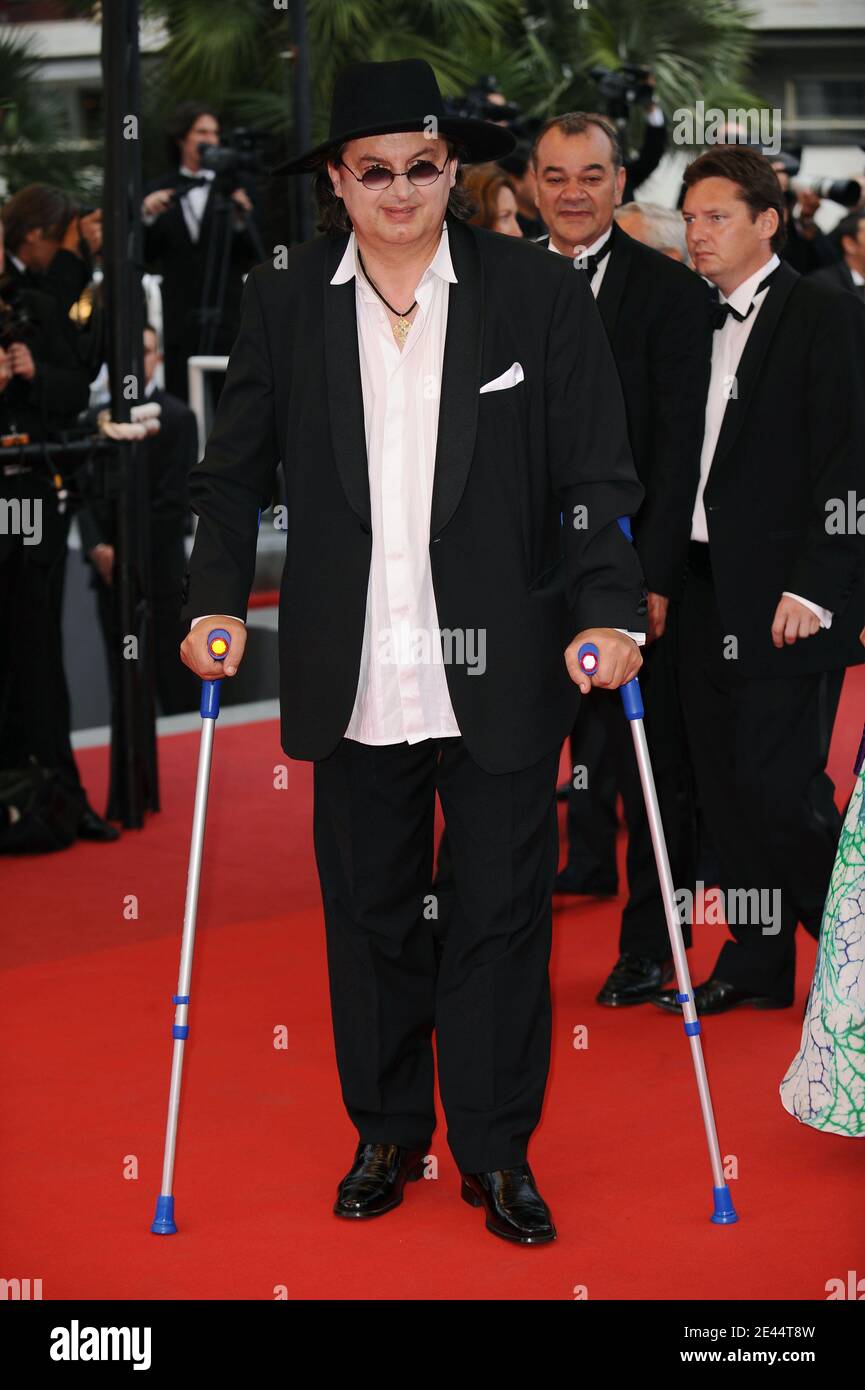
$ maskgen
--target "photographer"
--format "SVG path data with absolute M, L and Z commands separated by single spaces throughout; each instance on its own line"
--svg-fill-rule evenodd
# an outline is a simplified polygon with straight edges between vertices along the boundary
M 201 687 L 177 657 L 177 648 L 182 638 L 179 618 L 182 584 L 186 563 L 184 544 L 185 525 L 189 514 L 188 475 L 198 458 L 197 420 L 188 406 L 157 386 L 155 372 L 161 358 L 155 329 L 148 323 L 144 329 L 144 400 L 157 403 L 161 409 L 159 432 L 141 444 L 141 465 L 148 479 L 150 502 L 150 593 L 156 687 L 161 713 L 168 716 L 198 708 Z M 109 669 L 112 703 L 115 707 L 121 696 L 122 639 L 113 598 L 116 537 L 116 510 L 107 500 L 91 499 L 80 509 L 77 519 L 82 542 L 82 557 L 90 566 Z M 95 430 L 98 411 L 91 410 Z
M 782 258 L 802 275 L 808 274 L 834 263 L 837 257 L 829 238 L 821 231 L 815 220 L 816 214 L 820 207 L 821 197 L 812 189 L 802 184 L 794 184 L 793 178 L 799 167 L 798 160 L 782 151 L 779 157 L 770 160 L 782 190 L 786 238 L 781 254 Z
M 6 270 L 11 282 L 53 294 L 59 305 L 64 318 L 92 279 L 94 258 L 102 249 L 102 214 L 99 208 L 83 214 L 65 192 L 48 184 L 30 184 L 8 199 L 3 208 L 6 254 Z
M 849 212 L 832 231 L 830 240 L 842 257 L 836 262 L 815 272 L 815 279 L 846 290 L 856 295 L 861 301 L 865 301 L 865 210 Z
M 145 262 L 162 276 L 163 331 L 167 391 L 186 402 L 188 398 L 187 359 L 203 350 L 221 355 L 229 352 L 239 327 L 242 277 L 263 255 L 260 233 L 259 197 L 252 178 L 240 168 L 253 162 L 247 154 L 220 149 L 220 172 L 207 155 L 207 147 L 220 147 L 220 123 L 214 111 L 204 103 L 186 102 L 177 108 L 167 127 L 168 151 L 176 167 L 147 184 L 142 205 Z M 228 256 L 223 298 L 220 304 L 218 281 L 223 255 Z M 222 223 L 215 215 L 230 200 L 230 212 Z M 236 160 L 224 157 L 235 152 Z
M 72 425 L 88 401 L 88 376 L 55 293 L 26 284 L 24 274 L 4 275 L 3 227 L 6 223 L 6 207 L 0 226 L 0 431 L 5 446 L 0 455 L 0 500 L 3 504 L 3 527 L 0 531 L 0 780 L 6 788 L 10 772 L 21 791 L 21 806 L 0 795 L 0 830 L 13 829 L 17 839 L 2 848 L 58 848 L 77 837 L 106 841 L 117 839 L 118 831 L 99 817 L 88 804 L 71 748 L 69 699 L 63 666 L 61 622 L 69 520 L 65 483 L 55 464 L 16 455 L 15 443 L 50 441 Z M 19 814 L 34 798 L 49 817 L 54 844 L 28 841 L 27 817 Z M 28 243 L 41 245 L 47 234 Z
M 633 106 L 640 106 L 644 113 L 643 135 L 639 152 L 625 157 L 626 178 L 622 196 L 623 204 L 633 200 L 635 190 L 643 184 L 657 168 L 665 152 L 667 141 L 666 123 L 662 109 L 656 98 L 656 80 L 649 67 L 637 64 L 623 64 L 620 68 L 612 71 L 600 65 L 591 68 L 589 74 L 597 84 L 599 94 L 603 99 L 607 116 L 617 127 L 623 146 Z

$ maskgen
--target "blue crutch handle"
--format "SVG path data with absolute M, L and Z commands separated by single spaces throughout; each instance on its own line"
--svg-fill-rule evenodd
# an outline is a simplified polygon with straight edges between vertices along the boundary
M 634 678 L 619 689 L 626 717 L 630 720 L 642 719 L 645 715 L 638 677 Z M 578 659 L 581 667 L 585 673 L 591 677 L 597 674 L 600 656 L 599 652 L 594 643 L 585 643 L 579 648 Z M 629 542 L 633 540 L 629 516 L 624 516 L 617 519 L 619 527 Z
M 626 717 L 630 720 L 643 719 L 644 710 L 638 677 L 635 677 L 620 688 L 620 693 Z M 587 641 L 580 646 L 578 653 L 578 660 L 582 670 L 591 677 L 597 674 L 599 668 L 600 654 L 595 644 Z
M 220 699 L 219 690 L 221 681 L 224 677 L 203 680 L 200 710 L 201 717 L 215 719 L 219 716 Z M 207 648 L 212 658 L 217 661 L 223 661 L 230 650 L 231 638 L 229 631 L 220 628 L 211 630 L 207 640 Z

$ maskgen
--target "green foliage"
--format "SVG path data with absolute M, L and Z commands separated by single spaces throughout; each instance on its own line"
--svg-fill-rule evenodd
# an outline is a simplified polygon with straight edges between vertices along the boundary
M 747 25 L 751 14 L 742 0 L 588 0 L 585 9 L 575 9 L 574 0 L 306 0 L 311 69 L 314 140 L 326 137 L 332 88 L 337 73 L 347 61 L 424 57 L 432 64 L 445 95 L 458 95 L 485 73 L 495 73 L 504 92 L 530 115 L 544 117 L 558 111 L 599 106 L 599 96 L 587 70 L 598 63 L 613 69 L 626 61 L 650 64 L 656 76 L 659 99 L 668 112 L 703 100 L 707 106 L 759 106 L 759 99 L 746 89 L 752 41 Z M 290 5 L 267 0 L 141 0 L 141 17 L 163 21 L 169 40 L 158 58 L 141 62 L 145 175 L 163 168 L 162 127 L 166 114 L 180 99 L 206 99 L 221 113 L 225 128 L 240 123 L 273 133 L 278 154 L 284 141 L 291 147 L 293 61 Z M 32 61 L 0 40 L 0 130 L 13 149 L 0 157 L 0 169 L 17 185 L 38 166 L 38 177 L 76 177 L 67 155 L 53 156 L 43 148 L 36 158 L 28 146 L 55 143 L 57 135 L 41 83 L 38 102 L 33 99 Z M 87 0 L 69 0 L 68 14 L 99 13 Z
M 758 105 L 745 82 L 752 41 L 747 26 L 751 13 L 740 0 L 590 0 L 585 9 L 575 9 L 573 0 L 407 0 L 308 0 L 306 8 L 312 72 L 314 139 L 325 138 L 334 77 L 346 62 L 419 56 L 431 62 L 445 95 L 457 95 L 484 73 L 495 72 L 505 93 L 531 115 L 546 116 L 557 111 L 598 105 L 597 89 L 587 74 L 596 63 L 615 69 L 624 61 L 650 64 L 655 73 L 660 100 L 669 111 L 704 99 L 706 105 Z M 276 132 L 292 120 L 289 100 L 292 65 L 282 56 L 292 44 L 290 9 L 277 9 L 267 0 L 144 0 L 144 10 L 162 16 L 172 37 L 164 58 L 169 88 L 175 97 L 206 94 L 220 109 Z
M 0 175 L 11 193 L 33 182 L 56 183 L 74 193 L 84 195 L 87 190 L 86 165 L 91 157 L 57 146 L 66 134 L 59 104 L 45 85 L 36 78 L 39 65 L 31 46 L 7 30 L 0 35 Z

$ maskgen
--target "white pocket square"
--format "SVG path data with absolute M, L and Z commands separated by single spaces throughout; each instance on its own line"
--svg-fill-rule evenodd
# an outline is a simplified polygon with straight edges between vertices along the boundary
M 479 393 L 483 393 L 510 388 L 524 380 L 524 374 L 520 362 L 516 362 L 498 377 L 482 386 Z

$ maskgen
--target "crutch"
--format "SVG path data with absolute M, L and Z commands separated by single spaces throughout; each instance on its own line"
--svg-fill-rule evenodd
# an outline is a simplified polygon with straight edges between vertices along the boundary
M 174 1038 L 161 1191 L 157 1198 L 155 1217 L 150 1229 L 154 1234 L 174 1234 L 177 1230 L 174 1217 L 173 1175 L 184 1050 L 189 1031 L 187 1022 L 194 941 L 215 722 L 219 713 L 219 688 L 222 677 L 203 680 L 200 709 L 202 724 L 196 787 L 177 993 L 172 996 L 175 1012 L 172 1034 Z M 217 627 L 208 634 L 207 645 L 210 654 L 216 661 L 224 661 L 231 643 L 230 633 Z
M 619 689 L 625 714 L 630 723 L 662 894 L 667 925 L 676 970 L 678 987 L 677 999 L 683 1008 L 685 1033 L 689 1040 L 713 1177 L 713 1210 L 710 1220 L 717 1224 L 730 1224 L 739 1220 L 724 1176 L 714 1116 L 700 1037 L 701 1027 L 695 1007 L 688 964 L 683 942 L 666 845 L 643 720 L 644 710 L 638 677 L 634 678 Z M 586 642 L 578 650 L 578 661 L 583 671 L 591 677 L 598 673 L 600 654 L 594 643 Z M 620 522 L 622 529 L 630 540 L 629 530 Z

